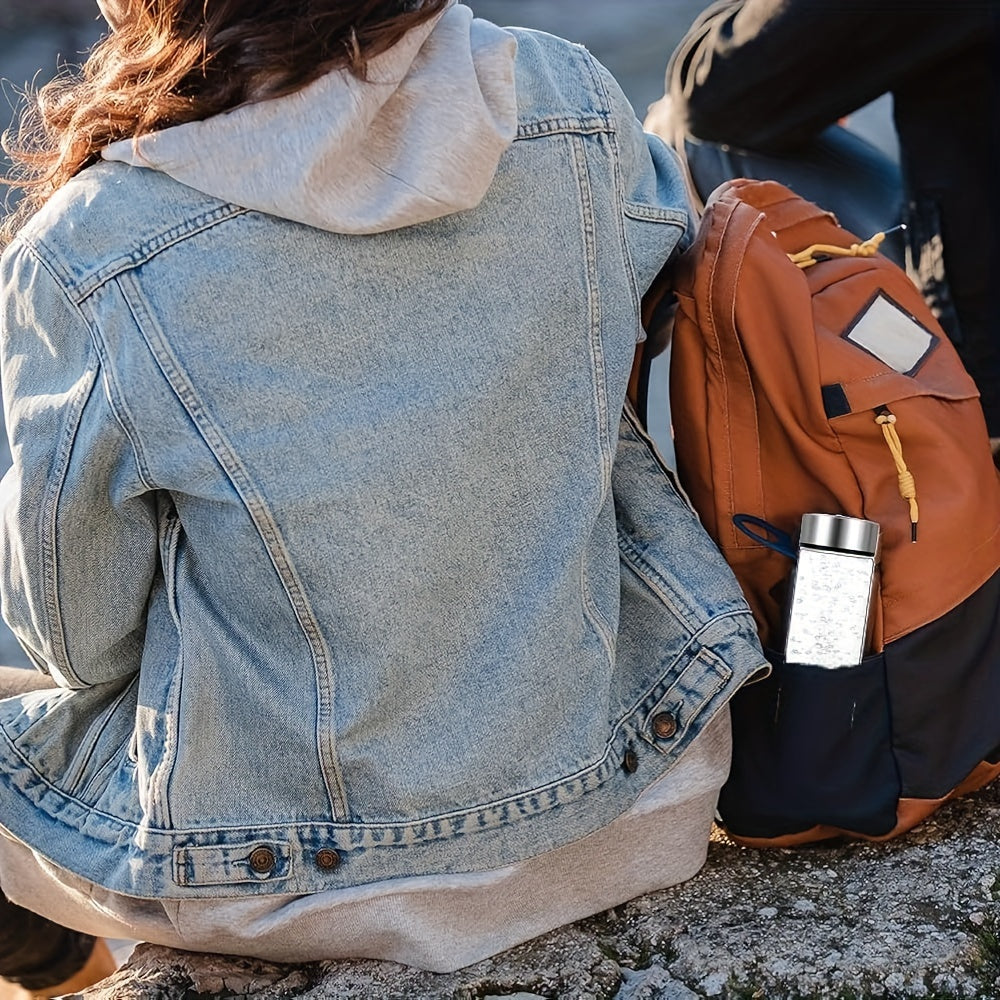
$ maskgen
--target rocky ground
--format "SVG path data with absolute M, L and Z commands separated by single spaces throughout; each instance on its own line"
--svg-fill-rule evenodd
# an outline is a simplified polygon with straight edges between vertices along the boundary
M 433 975 L 387 963 L 362 962 L 283 966 L 141 946 L 116 976 L 87 995 L 88 1000 L 199 1000 L 204 997 L 306 998 L 313 1000 L 478 1000 L 500 997 L 524 1000 L 866 1000 L 995 1000 L 1000 996 L 1000 786 L 952 804 L 903 839 L 883 845 L 855 843 L 795 850 L 761 851 L 736 847 L 718 833 L 703 872 L 686 884 L 648 896 L 543 937 L 452 975 Z

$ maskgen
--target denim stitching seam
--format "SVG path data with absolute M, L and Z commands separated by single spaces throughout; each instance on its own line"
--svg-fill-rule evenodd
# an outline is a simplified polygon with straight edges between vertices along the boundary
M 139 329 L 163 375 L 235 488 L 257 529 L 285 590 L 312 654 L 316 679 L 318 700 L 317 747 L 331 808 L 335 815 L 346 815 L 346 793 L 332 735 L 333 685 L 331 657 L 304 589 L 267 505 L 258 494 L 242 461 L 202 405 L 195 390 L 183 372 L 154 320 L 145 310 L 141 297 L 137 292 L 132 307 L 137 317 Z
M 583 138 L 575 137 L 569 141 L 579 190 L 581 218 L 584 240 L 589 319 L 589 350 L 591 358 L 591 369 L 595 395 L 595 404 L 601 464 L 601 494 L 603 498 L 611 486 L 612 453 L 608 423 L 608 407 L 605 363 L 601 333 L 602 318 L 599 285 L 597 274 L 597 253 L 593 198 Z

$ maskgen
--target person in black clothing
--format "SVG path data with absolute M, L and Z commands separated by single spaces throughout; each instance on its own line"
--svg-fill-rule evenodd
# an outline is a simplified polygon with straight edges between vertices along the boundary
M 45 918 L 13 904 L 0 891 L 0 925 L 5 929 L 0 942 L 0 964 L 6 980 L 21 987 L 16 994 L 10 984 L 3 995 L 33 1000 L 74 993 L 87 987 L 114 972 L 116 964 L 104 941 L 57 925 Z
M 1000 307 L 991 287 L 997 273 L 997 233 L 1000 226 L 1000 73 L 997 68 L 999 0 L 723 0 L 705 8 L 677 48 L 667 71 L 667 96 L 651 108 L 646 127 L 677 143 L 678 136 L 779 157 L 792 164 L 798 155 L 815 156 L 817 136 L 828 136 L 831 125 L 884 93 L 891 92 L 900 150 L 902 206 L 885 205 L 885 219 L 902 210 L 906 266 L 978 384 L 995 455 L 1000 445 Z M 869 181 L 841 165 L 832 168 L 849 201 Z M 773 175 L 796 189 L 795 180 Z

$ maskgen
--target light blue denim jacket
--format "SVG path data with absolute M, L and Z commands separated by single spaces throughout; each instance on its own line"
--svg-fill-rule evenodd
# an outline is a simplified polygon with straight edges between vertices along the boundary
M 639 326 L 639 298 L 686 231 L 685 193 L 671 153 L 641 130 L 618 88 L 584 50 L 545 35 L 516 31 L 517 131 L 478 207 L 368 236 L 331 232 L 225 202 L 149 169 L 104 162 L 81 172 L 19 235 L 2 259 L 2 373 L 14 466 L 3 482 L 2 593 L 4 615 L 34 661 L 60 688 L 0 702 L 0 825 L 59 865 L 120 893 L 171 898 L 307 892 L 408 875 L 481 870 L 540 853 L 608 824 L 669 767 L 763 660 L 750 614 L 734 580 L 635 418 L 622 408 Z

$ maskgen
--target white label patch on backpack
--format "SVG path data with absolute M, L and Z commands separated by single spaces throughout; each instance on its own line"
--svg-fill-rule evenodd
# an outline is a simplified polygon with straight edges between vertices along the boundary
M 901 374 L 911 374 L 917 369 L 936 344 L 937 338 L 906 311 L 883 293 L 879 293 L 858 317 L 843 336 Z

